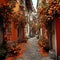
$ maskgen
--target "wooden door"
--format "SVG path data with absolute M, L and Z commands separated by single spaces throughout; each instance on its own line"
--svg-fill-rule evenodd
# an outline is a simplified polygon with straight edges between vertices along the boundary
M 56 37 L 57 43 L 56 41 L 57 45 L 57 53 L 59 57 L 60 55 L 60 18 L 56 18 Z

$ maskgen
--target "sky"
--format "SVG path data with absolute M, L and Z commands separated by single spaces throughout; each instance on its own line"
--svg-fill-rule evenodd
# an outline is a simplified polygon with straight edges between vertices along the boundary
M 37 0 L 32 0 L 34 8 L 36 9 L 34 10 L 38 10 L 36 8 L 37 4 Z

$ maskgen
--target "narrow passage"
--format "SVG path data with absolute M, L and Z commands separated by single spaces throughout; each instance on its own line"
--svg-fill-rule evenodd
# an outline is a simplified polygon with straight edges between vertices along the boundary
M 34 38 L 30 38 L 25 46 L 26 50 L 24 53 L 22 58 L 18 59 L 19 60 L 53 60 L 51 59 L 50 58 L 49 56 L 45 57 L 42 56 L 39 51 L 38 44 L 38 40 L 35 36 Z

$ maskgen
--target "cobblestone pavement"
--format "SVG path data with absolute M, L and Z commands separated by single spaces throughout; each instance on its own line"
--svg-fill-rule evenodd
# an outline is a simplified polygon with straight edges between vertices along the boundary
M 26 51 L 24 53 L 22 58 L 16 60 L 54 60 L 52 59 L 48 56 L 47 57 L 43 57 L 39 52 L 38 44 L 37 43 L 38 41 L 36 37 L 29 39 L 27 44 L 25 45 Z

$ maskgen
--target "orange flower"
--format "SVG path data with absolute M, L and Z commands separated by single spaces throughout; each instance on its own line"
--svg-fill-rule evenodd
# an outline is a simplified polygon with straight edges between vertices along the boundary
M 51 15 L 52 15 L 52 10 L 48 10 L 48 14 Z

